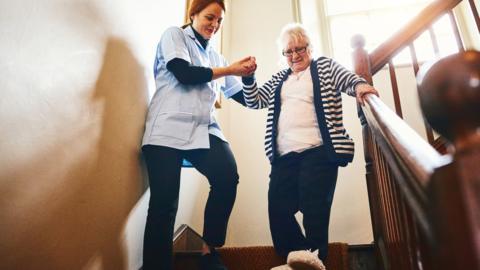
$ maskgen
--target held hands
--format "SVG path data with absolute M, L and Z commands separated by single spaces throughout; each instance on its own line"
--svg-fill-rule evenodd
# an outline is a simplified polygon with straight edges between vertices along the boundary
M 378 92 L 377 91 L 374 87 L 369 84 L 365 83 L 361 83 L 356 85 L 355 89 L 357 102 L 361 104 L 363 107 L 365 100 L 367 94 L 373 94 L 377 96 L 379 96 Z
M 229 67 L 231 71 L 232 75 L 240 76 L 244 77 L 252 75 L 255 71 L 257 67 L 255 57 L 251 56 L 248 56 L 236 62 L 232 63 Z

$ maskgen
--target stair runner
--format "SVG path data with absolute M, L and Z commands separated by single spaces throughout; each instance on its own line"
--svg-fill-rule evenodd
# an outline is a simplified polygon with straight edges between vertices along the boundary
M 272 246 L 257 246 L 253 247 L 230 247 L 220 248 L 219 252 L 225 264 L 229 270 L 268 270 L 279 265 L 285 264 L 285 259 L 278 256 Z M 344 243 L 329 243 L 329 254 L 327 259 L 324 263 L 328 270 L 348 270 L 348 245 Z M 196 263 L 200 254 L 197 252 L 180 252 L 175 254 L 175 270 L 197 270 Z

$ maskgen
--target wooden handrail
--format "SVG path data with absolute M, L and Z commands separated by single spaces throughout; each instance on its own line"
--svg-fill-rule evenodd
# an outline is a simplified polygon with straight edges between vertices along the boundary
M 436 0 L 430 4 L 405 26 L 375 50 L 370 53 L 371 73 L 374 74 L 380 70 L 391 58 L 418 37 L 423 31 L 427 30 L 436 19 L 459 4 L 463 0 Z
M 376 142 L 384 154 L 385 159 L 392 171 L 404 196 L 407 203 L 421 228 L 423 233 L 429 241 L 433 242 L 432 227 L 429 222 L 428 209 L 427 189 L 430 183 L 431 176 L 436 169 L 452 161 L 449 155 L 442 156 L 414 130 L 409 126 L 377 96 L 371 94 L 367 96 L 365 105 L 363 109 L 366 121 Z
M 371 128 L 375 128 L 376 132 L 381 132 L 386 141 L 393 149 L 392 149 L 412 172 L 423 188 L 428 185 L 428 181 L 435 168 L 443 165 L 451 159 L 442 156 L 415 131 L 400 118 L 382 101 L 375 95 L 369 94 L 366 99 L 366 106 L 362 109 L 372 116 L 366 119 L 374 119 L 376 123 L 369 123 Z

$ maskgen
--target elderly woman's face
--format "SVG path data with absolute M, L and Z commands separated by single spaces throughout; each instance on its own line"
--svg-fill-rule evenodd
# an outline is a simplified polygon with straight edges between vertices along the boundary
M 287 58 L 287 62 L 289 66 L 293 72 L 299 72 L 305 70 L 309 65 L 311 61 L 311 51 L 308 45 L 305 41 L 301 40 L 295 41 L 290 41 L 286 47 L 283 51 L 283 55 Z

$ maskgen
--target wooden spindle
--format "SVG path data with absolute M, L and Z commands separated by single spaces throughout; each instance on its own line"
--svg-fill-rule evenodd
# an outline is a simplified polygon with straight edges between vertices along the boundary
M 403 245 L 404 237 L 402 229 L 405 224 L 402 220 L 400 211 L 401 197 L 399 194 L 393 174 L 387 168 L 387 174 L 390 180 L 390 194 L 393 204 L 393 214 L 395 225 L 395 229 L 394 233 L 395 237 L 395 247 L 398 253 L 399 263 L 398 265 L 399 269 L 407 269 L 406 265 L 407 263 L 407 256 L 405 256 L 405 246 Z
M 436 57 L 439 57 L 440 54 L 438 42 L 433 28 L 431 27 L 428 28 L 430 38 L 432 42 L 433 50 L 434 48 L 434 53 Z
M 399 266 L 398 260 L 397 251 L 393 245 L 395 238 L 395 224 L 393 214 L 393 203 L 391 199 L 390 194 L 389 184 L 391 180 L 388 177 L 386 173 L 387 165 L 383 155 L 379 152 L 378 158 L 377 160 L 379 165 L 380 165 L 382 184 L 383 193 L 382 197 L 384 201 L 385 207 L 385 216 L 387 223 L 387 234 L 388 252 L 390 252 L 390 257 L 389 255 L 391 269 L 395 269 Z
M 460 33 L 456 19 L 452 10 L 449 10 L 448 13 L 450 20 L 452 28 L 457 44 L 458 50 L 461 51 L 459 52 L 464 51 L 464 46 L 461 37 Z
M 406 249 L 408 254 L 409 262 L 409 267 L 406 269 L 418 270 L 417 258 L 415 232 L 414 234 L 415 226 L 413 221 L 411 212 L 406 203 L 404 196 L 403 196 L 401 203 L 401 209 L 403 217 L 404 225 L 404 229 L 406 233 Z
M 386 180 L 382 175 L 382 163 L 385 161 L 382 157 L 381 151 L 377 143 L 372 146 L 375 160 L 376 161 L 374 165 L 375 171 L 375 182 L 379 193 L 375 194 L 378 198 L 380 212 L 378 212 L 380 220 L 381 227 L 378 228 L 379 237 L 382 241 L 383 246 L 379 246 L 379 254 L 383 254 L 381 261 L 385 268 L 389 268 L 391 263 L 390 259 L 393 255 L 392 256 L 392 251 L 389 247 L 391 242 L 390 227 L 388 207 L 386 200 L 385 182 Z
M 397 114 L 400 118 L 403 118 L 400 99 L 399 93 L 397 80 L 395 70 L 395 68 L 392 60 L 390 60 L 388 64 L 390 76 L 391 83 L 394 101 L 395 106 L 395 110 Z
M 414 70 L 415 77 L 417 75 L 419 68 L 418 60 L 414 43 L 411 43 L 409 46 L 411 58 L 412 59 L 412 63 Z
M 417 75 L 419 70 L 418 58 L 417 57 L 415 47 L 413 43 L 412 43 L 409 45 L 411 57 L 412 59 L 412 63 L 414 70 L 415 75 Z M 431 145 L 433 145 L 435 140 L 434 137 L 433 132 L 431 128 L 428 124 L 429 123 L 425 122 L 425 128 L 426 132 L 427 140 Z
M 473 16 L 474 16 L 474 20 L 475 20 L 478 31 L 480 34 L 480 17 L 475 4 L 474 0 L 469 0 L 469 2 Z

